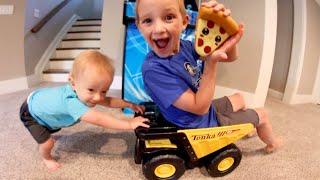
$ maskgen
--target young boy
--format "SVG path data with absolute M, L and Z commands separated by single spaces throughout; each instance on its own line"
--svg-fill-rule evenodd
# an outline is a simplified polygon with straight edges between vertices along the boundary
M 147 92 L 160 109 L 165 118 L 172 123 L 183 128 L 199 128 L 229 125 L 244 123 L 252 123 L 257 129 L 258 136 L 266 145 L 265 152 L 272 152 L 280 146 L 281 140 L 273 135 L 272 128 L 265 111 L 262 109 L 246 109 L 243 97 L 239 93 L 211 101 L 213 100 L 215 87 L 217 62 L 222 61 L 227 62 L 234 61 L 238 55 L 236 45 L 241 38 L 243 31 L 243 25 L 240 25 L 240 29 L 238 33 L 227 40 L 220 48 L 210 55 L 203 58 L 204 62 L 204 67 L 203 72 L 197 62 L 199 55 L 195 52 L 193 44 L 189 41 L 180 40 L 180 36 L 182 32 L 186 27 L 188 23 L 188 16 L 185 9 L 183 0 L 137 0 L 136 9 L 136 23 L 140 31 L 148 43 L 152 50 L 146 57 L 145 61 L 142 67 L 142 71 L 145 88 Z M 225 16 L 229 16 L 231 11 L 215 1 L 210 1 L 202 4 L 202 6 L 212 7 L 216 11 L 222 11 Z M 192 65 L 193 71 L 189 70 Z
M 113 97 L 105 97 L 113 80 L 114 70 L 110 59 L 97 51 L 89 50 L 81 53 L 75 60 L 69 78 L 70 84 L 58 87 L 40 89 L 31 93 L 21 107 L 20 112 L 20 117 L 24 125 L 29 131 L 39 145 L 39 152 L 43 160 L 49 171 L 53 171 L 59 168 L 60 164 L 52 158 L 51 151 L 54 145 L 54 141 L 50 134 L 58 131 L 62 128 L 70 126 L 82 121 L 107 128 L 118 129 L 134 129 L 139 126 L 148 127 L 145 123 L 147 119 L 141 117 L 137 117 L 130 120 L 121 120 L 113 117 L 107 113 L 99 111 L 93 108 L 98 104 L 106 107 L 121 108 L 127 107 L 137 112 L 143 113 L 144 107 Z

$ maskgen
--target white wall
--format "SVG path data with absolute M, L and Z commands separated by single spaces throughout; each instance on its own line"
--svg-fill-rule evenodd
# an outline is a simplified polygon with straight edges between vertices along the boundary
M 0 21 L 1 25 L 0 32 L 0 94 L 5 93 L 11 92 L 14 90 L 19 90 L 27 88 L 27 84 L 25 76 L 26 74 L 25 70 L 24 53 L 23 49 L 24 45 L 23 43 L 24 37 L 24 19 L 25 5 L 25 1 L 0 0 L 0 5 L 14 5 L 14 11 L 12 15 L 0 15 Z
M 320 30 L 319 19 L 320 7 L 318 3 L 314 3 L 317 1 L 312 0 L 308 1 L 294 0 L 294 30 L 292 50 L 290 66 L 288 78 L 283 100 L 286 103 L 292 104 L 305 103 L 314 103 L 317 101 L 319 94 L 319 89 L 320 79 L 318 74 L 320 70 L 319 60 L 320 44 L 318 43 L 320 40 L 318 34 Z
M 279 0 L 278 3 L 278 8 L 277 13 L 278 11 L 277 36 L 276 47 L 275 58 L 272 72 L 272 76 L 270 82 L 269 90 L 274 94 L 271 95 L 277 95 L 277 97 L 282 98 L 285 88 L 289 69 L 291 54 L 292 45 L 293 27 L 293 0 Z
M 32 14 L 34 8 L 40 9 L 40 13 L 41 17 L 45 16 L 47 12 L 54 8 L 60 0 L 58 1 L 50 0 L 52 1 L 33 0 L 21 1 L 1 0 L 0 4 L 9 4 L 14 5 L 14 11 L 13 15 L 0 15 L 0 20 L 1 24 L 0 33 L 0 94 L 12 92 L 28 88 L 29 84 L 29 80 L 34 78 L 34 71 L 37 64 L 48 46 L 64 24 L 68 21 L 78 8 L 78 4 L 84 0 L 75 0 L 71 1 L 61 10 L 37 33 L 30 33 L 30 29 L 41 19 L 33 19 Z
M 77 13 L 81 18 L 88 19 L 98 19 L 102 17 L 102 13 L 103 9 L 104 0 L 84 0 L 81 5 L 80 5 Z
M 39 0 L 26 0 L 25 15 L 25 26 L 24 31 L 25 29 L 25 35 L 44 17 L 54 8 L 62 2 L 64 0 L 45 0 L 47 1 Z M 38 18 L 34 16 L 34 10 L 37 9 L 40 11 L 40 17 Z
M 101 35 L 101 51 L 114 60 L 114 62 L 116 69 L 115 75 L 118 76 L 122 76 L 123 56 L 124 37 L 125 33 L 125 27 L 122 23 L 123 11 L 123 6 L 124 0 L 105 0 L 104 3 L 104 7 L 102 20 Z

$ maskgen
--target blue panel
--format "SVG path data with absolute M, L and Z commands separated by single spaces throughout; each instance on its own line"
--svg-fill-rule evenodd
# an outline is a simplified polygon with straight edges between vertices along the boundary
M 126 15 L 124 16 L 131 17 L 135 17 L 135 2 L 127 2 L 126 5 Z

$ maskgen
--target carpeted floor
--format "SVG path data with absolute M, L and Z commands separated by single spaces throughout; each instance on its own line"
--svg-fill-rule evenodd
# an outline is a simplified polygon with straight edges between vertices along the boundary
M 109 130 L 83 123 L 62 130 L 55 135 L 57 141 L 53 152 L 54 155 L 63 166 L 57 171 L 53 173 L 48 172 L 43 164 L 37 151 L 37 145 L 19 120 L 18 113 L 20 105 L 32 89 L 27 90 L 0 96 L 0 179 L 6 180 L 19 179 L 91 179 L 99 180 L 114 179 L 144 179 L 141 169 L 141 165 L 135 165 L 133 158 L 135 136 L 132 131 L 119 131 Z M 230 174 L 222 178 L 214 178 L 217 179 L 237 179 L 266 180 L 295 179 L 300 180 L 304 179 L 313 180 L 320 179 L 320 106 L 312 104 L 304 104 L 291 106 L 283 104 L 278 100 L 268 98 L 266 104 L 274 129 L 275 133 L 282 136 L 285 144 L 282 149 L 272 154 L 267 155 L 263 153 L 262 149 L 264 146 L 257 137 L 247 139 L 243 139 L 237 142 L 238 147 L 242 150 L 243 156 L 242 160 L 238 168 Z M 187 170 L 181 179 L 211 179 L 204 168 L 196 168 L 191 170 Z M 119 110 L 107 110 L 116 116 L 122 116 Z M 118 92 L 112 92 L 111 94 L 120 96 Z M 52 85 L 45 84 L 41 87 Z

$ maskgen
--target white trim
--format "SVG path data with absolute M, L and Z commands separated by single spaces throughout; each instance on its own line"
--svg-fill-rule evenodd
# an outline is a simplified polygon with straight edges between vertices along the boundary
M 295 104 L 310 103 L 320 103 L 320 56 L 318 62 L 318 67 L 313 92 L 311 95 L 297 94 L 293 96 L 291 100 L 291 104 Z M 274 97 L 279 96 L 281 97 L 281 94 L 284 95 L 281 93 L 272 89 L 269 89 L 269 91 L 270 95 Z M 280 94 L 277 94 L 278 93 Z
M 294 96 L 293 97 L 291 101 L 291 104 L 299 104 L 308 103 L 315 102 L 315 100 L 313 96 L 311 95 L 305 95 L 297 94 Z
M 42 79 L 41 80 L 41 76 L 36 74 L 32 74 L 34 75 L 27 76 L 27 81 L 29 89 L 30 87 L 34 87 L 40 84 Z
M 11 93 L 16 91 L 28 89 L 27 77 L 22 77 L 20 78 L 13 79 L 2 81 L 0 81 L 0 94 L 4 94 Z
M 35 68 L 35 74 L 38 75 L 42 74 L 42 72 L 48 64 L 50 58 L 55 51 L 59 44 L 66 34 L 71 27 L 76 21 L 79 17 L 80 16 L 75 15 L 74 14 L 62 28 L 59 32 L 55 37 L 54 39 L 50 44 L 44 53 L 41 57 Z
M 270 78 L 271 78 L 272 70 L 274 59 L 276 42 L 277 28 L 277 0 L 266 0 L 265 3 L 265 19 L 264 38 L 263 49 L 260 67 L 260 71 L 257 86 L 255 93 L 254 101 L 253 106 L 256 107 L 263 107 L 265 102 L 269 86 Z
M 236 93 L 241 93 L 245 99 L 246 105 L 249 108 L 254 108 L 257 106 L 254 106 L 254 101 L 255 95 L 252 93 L 247 92 L 236 89 L 233 89 L 225 87 L 220 86 L 216 86 L 215 88 L 215 92 L 214 99 L 219 98 L 224 96 L 228 96 L 233 94 Z
M 48 82 L 67 82 L 68 80 L 68 75 L 70 74 L 64 73 L 46 73 L 42 75 L 42 80 Z
M 120 76 L 114 76 L 113 82 L 110 87 L 110 90 L 121 90 L 122 88 L 122 77 Z
M 286 103 L 291 104 L 295 104 L 293 103 L 298 101 L 296 100 L 301 98 L 297 97 L 296 99 L 298 87 L 300 80 L 303 66 L 305 50 L 306 38 L 306 1 L 296 0 L 294 0 L 294 20 L 293 41 L 291 55 L 290 65 L 289 70 L 286 87 L 285 90 L 283 100 Z
M 312 102 L 319 104 L 320 104 L 320 57 L 319 55 L 318 62 L 318 67 L 316 76 L 314 88 L 313 93 L 314 100 Z
M 280 99 L 280 101 L 283 97 L 283 93 L 273 89 L 269 88 L 268 92 L 268 96 L 278 99 Z

